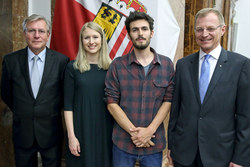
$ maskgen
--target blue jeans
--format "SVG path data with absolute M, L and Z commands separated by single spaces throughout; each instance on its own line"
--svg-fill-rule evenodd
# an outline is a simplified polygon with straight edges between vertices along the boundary
M 124 151 L 120 150 L 117 146 L 113 145 L 113 166 L 116 167 L 134 167 L 136 161 L 139 161 L 140 167 L 161 167 L 162 165 L 162 152 L 146 155 L 141 155 L 131 154 Z

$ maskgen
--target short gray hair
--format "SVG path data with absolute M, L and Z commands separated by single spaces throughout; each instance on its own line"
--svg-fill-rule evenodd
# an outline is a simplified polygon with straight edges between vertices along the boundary
M 26 32 L 27 30 L 27 23 L 40 20 L 44 20 L 47 26 L 47 32 L 51 33 L 51 25 L 50 23 L 44 16 L 36 14 L 32 14 L 32 15 L 28 17 L 24 20 L 22 24 L 23 30 L 23 32 Z
M 216 16 L 217 14 L 217 16 L 219 20 L 219 24 L 221 25 L 225 25 L 224 18 L 220 11 L 214 8 L 204 8 L 199 11 L 198 12 L 195 17 L 195 25 L 194 25 L 196 28 L 196 23 L 198 18 L 201 17 L 205 17 L 210 13 L 214 13 Z

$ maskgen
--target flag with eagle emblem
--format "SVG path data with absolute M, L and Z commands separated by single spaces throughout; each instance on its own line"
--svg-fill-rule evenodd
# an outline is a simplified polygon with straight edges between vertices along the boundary
M 97 23 L 104 29 L 109 48 L 109 54 L 112 59 L 118 56 L 124 55 L 128 53 L 132 50 L 132 42 L 127 37 L 127 32 L 125 26 L 125 20 L 131 11 L 139 11 L 147 13 L 155 20 L 154 27 L 154 36 L 151 41 L 151 46 L 159 53 L 169 57 L 173 60 L 177 46 L 180 29 L 169 4 L 168 0 L 103 0 L 57 0 L 55 6 L 50 47 L 51 48 L 68 56 L 71 60 L 75 59 L 78 50 L 79 34 L 81 28 L 84 24 L 86 22 L 92 21 Z

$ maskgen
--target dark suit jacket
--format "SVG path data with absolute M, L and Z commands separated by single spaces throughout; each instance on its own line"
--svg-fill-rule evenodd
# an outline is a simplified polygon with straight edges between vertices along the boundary
M 2 71 L 1 94 L 3 100 L 13 112 L 13 134 L 14 146 L 20 146 L 18 147 L 28 148 L 36 141 L 41 148 L 46 148 L 56 144 L 57 142 L 61 141 L 62 135 L 61 113 L 63 96 L 63 78 L 66 65 L 69 60 L 68 57 L 47 48 L 43 75 L 37 98 L 34 98 L 30 82 L 28 60 L 27 48 L 26 48 L 5 56 L 3 60 Z
M 244 56 L 222 49 L 221 53 L 202 105 L 200 101 L 198 72 L 199 68 L 199 53 L 195 53 L 178 61 L 176 66 L 175 89 L 170 117 L 168 133 L 169 141 L 169 147 L 173 159 L 183 165 L 187 165 L 192 164 L 199 148 L 202 161 L 205 167 L 227 167 L 232 160 L 234 163 L 246 166 L 250 166 L 250 60 Z

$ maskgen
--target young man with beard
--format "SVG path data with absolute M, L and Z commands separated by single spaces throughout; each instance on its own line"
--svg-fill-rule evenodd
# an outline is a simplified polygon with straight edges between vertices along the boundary
M 163 121 L 168 113 L 171 105 L 173 90 L 173 83 L 174 69 L 172 61 L 167 57 L 156 53 L 154 49 L 150 47 L 150 41 L 154 34 L 153 25 L 154 21 L 150 16 L 145 13 L 139 12 L 131 12 L 125 22 L 126 27 L 128 34 L 128 38 L 132 41 L 134 48 L 132 52 L 124 56 L 116 58 L 112 63 L 107 73 L 105 84 L 106 84 L 105 90 L 107 99 L 108 109 L 116 121 L 113 131 L 113 165 L 116 167 L 120 167 L 124 166 L 129 167 L 133 167 L 136 161 L 139 161 L 141 167 L 162 167 L 162 151 L 166 145 L 165 135 Z

